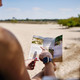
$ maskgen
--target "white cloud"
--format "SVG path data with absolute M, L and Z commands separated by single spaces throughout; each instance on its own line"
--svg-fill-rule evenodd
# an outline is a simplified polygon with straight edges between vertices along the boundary
M 19 8 L 7 8 L 6 11 L 13 11 L 11 12 L 15 11 L 13 12 L 17 11 L 21 11 L 20 10 Z
M 76 8 L 76 10 L 80 11 L 80 8 Z
M 74 10 L 71 8 L 60 8 L 59 10 L 63 12 L 70 12 Z
M 37 11 L 41 9 L 42 8 L 37 7 L 33 7 L 32 10 Z

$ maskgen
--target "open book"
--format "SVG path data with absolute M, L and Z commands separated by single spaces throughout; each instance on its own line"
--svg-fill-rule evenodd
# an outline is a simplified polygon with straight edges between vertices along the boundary
M 62 35 L 55 37 L 57 38 L 43 37 L 34 35 L 32 39 L 32 42 L 30 51 L 29 55 L 29 59 L 34 59 L 35 58 L 39 59 L 39 55 L 42 51 L 43 50 L 39 47 L 42 47 L 46 49 L 51 53 L 53 57 L 53 61 L 57 62 L 61 62 L 62 60 L 62 42 L 63 38 L 62 40 L 63 36 Z

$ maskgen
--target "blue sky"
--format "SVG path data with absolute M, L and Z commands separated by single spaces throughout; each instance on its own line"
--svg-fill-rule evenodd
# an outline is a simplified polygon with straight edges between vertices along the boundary
M 74 17 L 78 16 L 79 13 L 80 15 L 80 0 L 3 0 L 3 5 L 4 6 L 0 7 L 0 19 L 11 19 L 12 17 L 16 17 L 18 19 L 27 19 L 25 18 L 34 19 L 52 19 L 59 18 L 57 19 L 64 18 L 68 18 L 74 16 Z

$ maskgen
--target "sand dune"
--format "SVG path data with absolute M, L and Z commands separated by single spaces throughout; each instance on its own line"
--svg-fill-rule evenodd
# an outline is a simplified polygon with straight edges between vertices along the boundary
M 57 66 L 57 71 L 55 72 L 57 77 L 60 78 L 64 79 L 73 78 L 79 78 L 80 76 L 80 71 L 79 73 L 80 67 L 80 28 L 79 28 L 63 29 L 60 25 L 56 24 L 55 25 L 49 24 L 18 24 L 4 23 L 0 23 L 0 26 L 5 28 L 9 30 L 13 33 L 15 34 L 15 35 L 18 39 L 23 49 L 24 53 L 25 60 L 27 59 L 31 44 L 31 40 L 33 35 L 38 35 L 48 37 L 55 37 L 62 34 L 63 36 L 63 62 L 57 63 L 56 62 Z M 41 63 L 43 62 L 37 62 L 35 69 L 33 71 L 29 71 L 29 73 L 31 77 L 38 73 L 43 67 L 44 65 Z M 40 66 L 41 64 L 42 66 Z

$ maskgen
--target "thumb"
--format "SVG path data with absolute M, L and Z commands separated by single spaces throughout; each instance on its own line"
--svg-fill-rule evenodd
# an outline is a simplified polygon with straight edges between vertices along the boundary
M 45 49 L 43 47 L 39 47 L 43 50 L 41 51 L 45 51 Z
M 34 62 L 38 61 L 37 57 L 36 59 L 35 57 Z

